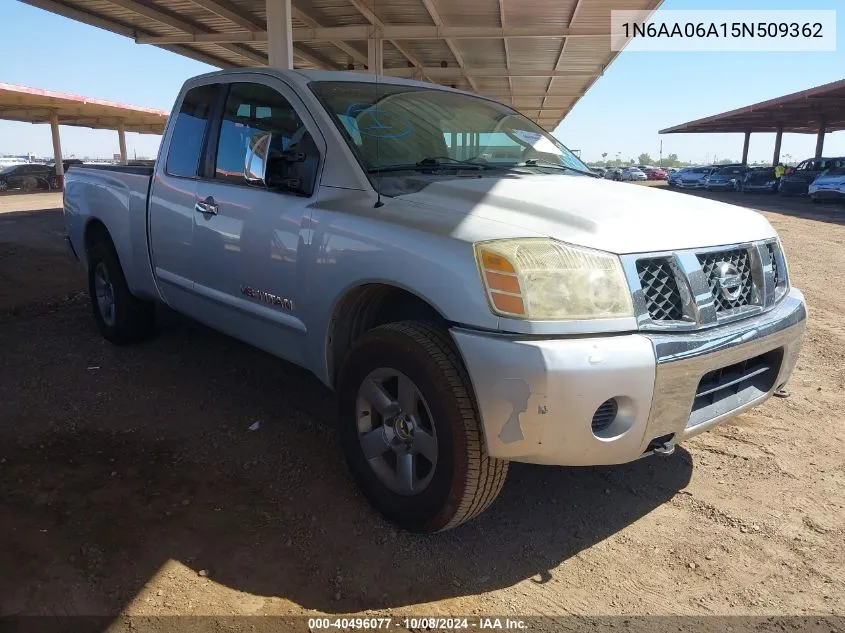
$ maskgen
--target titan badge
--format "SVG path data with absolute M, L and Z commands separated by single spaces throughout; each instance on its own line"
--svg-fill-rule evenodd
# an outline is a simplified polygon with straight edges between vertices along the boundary
M 264 291 L 253 288 L 249 286 L 241 286 L 241 292 L 246 296 L 260 301 L 273 306 L 280 307 L 285 310 L 290 312 L 294 312 L 294 302 L 289 299 L 280 297 Z

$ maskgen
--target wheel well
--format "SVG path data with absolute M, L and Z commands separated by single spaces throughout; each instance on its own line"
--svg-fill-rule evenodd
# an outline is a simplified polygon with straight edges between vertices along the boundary
M 90 252 L 91 248 L 100 241 L 105 241 L 111 246 L 113 243 L 107 228 L 100 220 L 92 219 L 87 224 L 85 228 L 84 239 L 84 246 L 86 254 Z
M 408 320 L 422 321 L 447 326 L 448 322 L 437 310 L 424 300 L 409 291 L 386 284 L 366 284 L 355 289 L 346 295 L 336 307 L 330 323 L 326 347 L 328 375 L 332 385 L 336 383 L 337 374 L 346 355 L 356 340 L 367 331 L 384 324 Z

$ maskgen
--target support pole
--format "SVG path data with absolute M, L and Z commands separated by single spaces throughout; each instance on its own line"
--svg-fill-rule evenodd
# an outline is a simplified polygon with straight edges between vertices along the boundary
M 368 48 L 368 68 L 369 72 L 378 75 L 384 75 L 383 62 L 383 39 L 379 38 L 372 38 L 367 40 Z
M 57 115 L 53 114 L 50 119 L 55 166 L 55 170 L 58 189 L 63 189 L 63 180 L 64 176 L 63 161 L 59 125 L 59 120 Z
M 817 136 L 817 140 L 815 154 L 815 158 L 820 158 L 823 153 L 826 129 L 826 123 L 823 121 L 819 128 Z
M 783 129 L 779 128 L 776 135 L 775 146 L 773 158 L 773 166 L 777 166 L 780 161 L 780 157 L 782 141 Z
M 749 131 L 745 133 L 741 164 L 747 165 L 749 149 L 751 132 Z
M 123 122 L 119 122 L 117 130 L 118 134 L 120 157 L 120 161 L 123 165 L 127 164 L 127 153 L 125 135 L 125 125 Z
M 271 67 L 283 69 L 293 69 L 293 54 L 292 15 L 291 0 L 266 0 L 267 31 L 268 45 L 268 60 Z

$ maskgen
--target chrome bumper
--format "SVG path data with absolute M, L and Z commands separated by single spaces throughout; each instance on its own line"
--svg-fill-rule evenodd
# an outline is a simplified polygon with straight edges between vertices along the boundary
M 806 318 L 803 296 L 794 289 L 775 308 L 763 314 L 709 330 L 681 333 L 641 334 L 544 340 L 528 340 L 455 328 L 452 333 L 472 380 L 483 424 L 488 451 L 494 457 L 523 462 L 564 465 L 588 465 L 626 463 L 650 453 L 657 438 L 660 445 L 672 446 L 766 400 L 792 373 L 801 345 Z M 753 392 L 734 407 L 728 398 L 722 410 L 718 405 L 693 413 L 693 406 L 700 383 L 705 374 L 775 351 L 779 362 L 776 376 L 766 391 Z M 612 397 L 618 401 L 618 414 L 611 425 L 594 435 L 591 421 L 598 407 Z

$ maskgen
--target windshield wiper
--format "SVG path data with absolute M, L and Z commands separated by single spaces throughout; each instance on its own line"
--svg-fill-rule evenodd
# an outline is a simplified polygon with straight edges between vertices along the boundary
M 552 162 L 541 159 L 529 159 L 521 163 L 514 164 L 514 167 L 532 167 L 536 166 L 541 167 L 549 167 L 564 171 L 569 171 L 590 177 L 599 178 L 597 174 Z
M 406 171 L 411 170 L 415 171 L 441 168 L 456 169 L 487 170 L 496 169 L 498 168 L 484 163 L 474 162 L 474 159 L 462 160 L 456 159 L 449 157 L 443 156 L 441 157 L 427 157 L 413 164 L 399 164 L 374 167 L 367 170 L 368 173 L 380 173 L 398 171 Z

